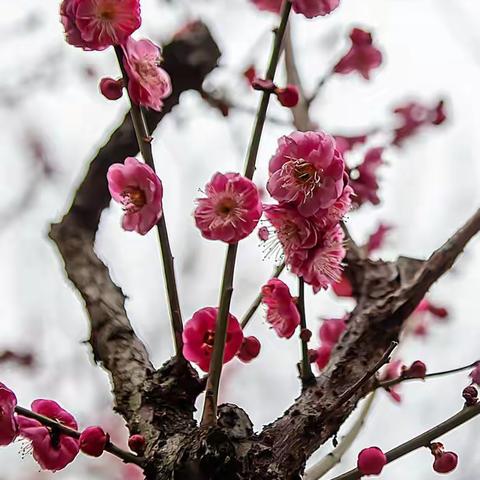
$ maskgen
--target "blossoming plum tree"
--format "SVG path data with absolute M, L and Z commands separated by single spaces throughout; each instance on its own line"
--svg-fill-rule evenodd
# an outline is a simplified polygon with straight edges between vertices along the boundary
M 356 468 L 335 478 L 345 480 L 380 474 L 389 463 L 418 448 L 427 447 L 434 457 L 433 470 L 445 474 L 457 468 L 458 456 L 434 440 L 480 413 L 476 387 L 480 383 L 479 362 L 444 372 L 429 373 L 420 359 L 406 367 L 399 358 L 389 360 L 398 342 L 405 334 L 426 334 L 426 316 L 443 319 L 449 312 L 424 298 L 430 286 L 451 267 L 470 239 L 480 230 L 480 210 L 426 261 L 403 257 L 392 263 L 368 258 L 380 246 L 391 227 L 382 223 L 364 246 L 357 245 L 350 234 L 346 217 L 366 203 L 380 204 L 378 173 L 386 148 L 400 147 L 422 127 L 442 124 L 446 118 L 443 100 L 431 109 L 415 102 L 394 109 L 402 123 L 390 131 L 387 143 L 368 147 L 360 164 L 350 164 L 350 153 L 367 142 L 374 131 L 350 138 L 313 127 L 308 108 L 331 75 L 358 72 L 366 81 L 384 58 L 370 32 L 355 27 L 350 35 L 352 45 L 307 98 L 292 59 L 293 49 L 287 23 L 293 13 L 319 22 L 338 8 L 341 0 L 250 0 L 258 8 L 278 15 L 270 61 L 264 79 L 249 67 L 247 77 L 253 89 L 262 92 L 243 172 L 214 173 L 193 209 L 194 223 L 204 239 L 224 243 L 227 250 L 218 306 L 200 306 L 187 322 L 183 322 L 163 198 L 163 185 L 151 151 L 152 131 L 187 89 L 199 90 L 204 98 L 228 115 L 228 108 L 208 96 L 201 86 L 205 77 L 216 65 L 220 51 L 201 22 L 188 23 L 162 52 L 151 40 L 132 38 L 141 23 L 140 0 L 63 0 L 59 10 L 67 42 L 86 51 L 112 49 L 118 61 L 119 78 L 104 78 L 99 81 L 100 92 L 109 100 L 119 100 L 125 92 L 130 102 L 130 115 L 122 126 L 121 141 L 114 135 L 92 163 L 68 213 L 50 232 L 65 261 L 66 272 L 83 297 L 91 323 L 91 343 L 95 357 L 111 375 L 116 407 L 130 430 L 129 451 L 118 448 L 102 426 L 91 426 L 79 431 L 76 419 L 53 400 L 36 399 L 29 410 L 18 405 L 15 393 L 0 382 L 0 445 L 7 446 L 20 438 L 30 443 L 34 457 L 41 469 L 55 471 L 64 469 L 82 453 L 98 458 L 106 451 L 128 464 L 140 467 L 148 480 L 182 479 L 316 480 L 328 474 L 334 454 L 305 470 L 306 460 L 337 431 L 361 399 L 382 388 L 397 402 L 402 401 L 397 389 L 401 383 L 471 369 L 469 384 L 463 391 L 464 407 L 453 417 L 386 453 L 376 446 L 361 449 Z M 108 205 L 109 195 L 123 207 L 122 229 L 144 235 L 156 227 L 161 250 L 176 355 L 156 370 L 151 363 L 145 347 L 135 334 L 124 309 L 124 298 L 92 248 L 101 211 Z M 300 394 L 291 407 L 274 422 L 255 434 L 247 413 L 234 404 L 217 404 L 223 365 L 236 357 L 246 363 L 254 360 L 261 352 L 260 340 L 244 332 L 259 304 L 265 305 L 267 323 L 283 341 L 298 337 L 301 351 L 299 362 Z M 268 252 L 277 252 L 277 265 L 272 278 L 258 280 L 258 296 L 240 322 L 229 310 L 236 286 L 234 279 L 238 248 L 255 230 Z M 269 161 L 269 177 L 265 186 L 256 183 L 254 175 L 271 94 L 294 113 L 293 132 L 281 137 Z M 319 330 L 320 348 L 308 348 L 312 336 L 305 310 L 305 287 L 317 294 L 330 287 L 339 296 L 353 297 L 357 307 L 343 318 L 324 319 Z M 289 83 L 283 89 L 273 82 L 284 51 Z M 196 398 L 205 391 L 201 421 L 194 418 Z M 295 277 L 299 285 L 294 292 L 278 277 L 283 274 Z M 260 190 L 265 188 L 271 198 L 262 203 Z

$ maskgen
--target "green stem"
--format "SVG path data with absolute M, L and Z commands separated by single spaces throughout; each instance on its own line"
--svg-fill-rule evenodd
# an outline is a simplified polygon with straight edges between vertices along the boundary
M 450 431 L 463 424 L 480 414 L 480 402 L 475 405 L 470 407 L 466 407 L 455 415 L 440 424 L 391 450 L 386 453 L 387 463 L 390 463 L 417 449 L 424 447 L 428 447 L 431 442 Z M 353 469 L 348 472 L 334 478 L 331 480 L 355 480 L 361 478 L 362 476 L 358 469 Z
M 307 328 L 305 308 L 305 296 L 304 298 L 305 286 L 304 281 L 302 277 L 298 277 L 298 296 L 297 305 L 300 316 L 300 322 L 301 334 L 300 332 L 301 343 L 302 359 L 300 369 L 300 375 L 302 383 L 304 387 L 314 381 L 315 377 L 312 371 L 310 361 L 309 362 L 308 343 L 304 336 Z
M 206 390 L 205 400 L 201 424 L 203 426 L 211 426 L 216 425 L 218 395 L 224 355 L 228 317 L 233 289 L 233 282 L 237 250 L 237 244 L 233 244 L 228 247 L 221 288 L 219 308 L 216 324 L 215 338 Z M 253 178 L 258 151 L 265 121 L 271 92 L 264 92 L 260 104 L 246 161 L 244 176 L 250 179 Z M 273 49 L 267 73 L 267 78 L 273 81 L 280 55 L 281 47 L 291 8 L 291 0 L 284 0 L 279 28 L 276 30 Z
M 260 292 L 255 299 L 243 317 L 241 321 L 241 326 L 244 330 L 255 313 L 259 306 L 262 300 L 262 293 Z M 271 277 L 269 278 L 278 278 L 281 274 L 285 268 L 285 263 L 283 262 L 277 267 L 276 267 Z
M 157 224 L 157 227 L 164 270 L 164 275 L 169 307 L 171 324 L 174 337 L 175 351 L 178 359 L 183 358 L 182 352 L 183 344 L 182 335 L 183 329 L 183 325 L 174 268 L 174 259 L 171 248 L 166 223 L 164 210 L 162 216 Z M 152 140 L 146 122 L 143 110 L 137 105 L 129 97 L 131 106 L 130 113 L 140 151 L 147 165 L 155 171 L 151 142 Z M 128 87 L 128 77 L 123 64 L 123 52 L 121 47 L 116 46 L 115 50 L 120 68 L 122 72 L 124 84 Z
M 79 439 L 81 434 L 79 431 L 68 427 L 48 417 L 43 416 L 32 411 L 19 406 L 15 407 L 15 412 L 19 415 L 36 420 L 45 426 L 54 429 L 63 434 L 72 438 Z M 105 447 L 105 450 L 121 459 L 127 463 L 132 463 L 141 466 L 143 465 L 144 459 L 130 452 L 125 451 L 115 445 L 109 441 Z

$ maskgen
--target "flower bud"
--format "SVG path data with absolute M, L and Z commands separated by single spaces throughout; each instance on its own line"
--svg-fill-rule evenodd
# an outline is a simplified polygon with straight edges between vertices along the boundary
M 80 441 L 80 448 L 82 452 L 90 456 L 95 457 L 100 457 L 103 453 L 107 444 L 109 441 L 109 435 L 105 433 L 101 427 L 97 426 L 92 426 L 87 428 L 81 433 L 79 441 Z
M 276 88 L 274 92 L 276 94 L 279 101 L 284 107 L 289 107 L 289 108 L 293 107 L 297 105 L 299 101 L 299 91 L 296 85 L 288 85 L 284 88 Z
M 426 373 L 427 369 L 426 364 L 419 360 L 413 362 L 411 366 L 406 369 L 402 372 L 402 376 L 405 378 L 418 378 L 422 379 L 425 378 Z
M 136 453 L 140 455 L 142 455 L 145 449 L 145 443 L 146 445 L 145 438 L 141 435 L 137 434 L 133 434 L 135 435 L 130 436 L 128 441 L 128 445 L 131 450 Z
M 101 79 L 99 86 L 100 91 L 104 97 L 110 100 L 117 100 L 121 98 L 123 94 L 123 82 L 120 80 L 115 80 L 111 78 L 106 77 Z
M 478 392 L 476 388 L 472 385 L 468 386 L 463 390 L 462 395 L 465 400 L 465 406 L 471 406 L 475 405 L 478 401 Z
M 251 83 L 252 87 L 256 90 L 270 92 L 274 92 L 276 88 L 275 84 L 270 80 L 258 78 L 254 78 Z
M 244 338 L 241 346 L 237 356 L 241 361 L 245 362 L 249 362 L 258 356 L 260 352 L 261 345 L 258 339 L 253 336 Z
M 301 330 L 300 335 L 300 339 L 305 342 L 309 342 L 312 336 L 312 334 L 311 330 L 305 328 Z
M 435 456 L 435 459 L 433 464 L 433 468 L 435 472 L 440 473 L 448 473 L 454 470 L 458 463 L 458 457 L 456 453 L 452 452 L 441 452 Z
M 357 467 L 360 472 L 364 475 L 379 475 L 383 469 L 387 462 L 387 458 L 381 449 L 377 447 L 370 447 L 361 451 L 358 456 L 357 463 Z

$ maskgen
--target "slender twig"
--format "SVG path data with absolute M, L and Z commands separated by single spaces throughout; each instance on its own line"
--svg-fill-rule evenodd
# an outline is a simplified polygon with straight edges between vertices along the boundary
M 394 349 L 397 347 L 398 343 L 394 341 L 392 341 L 389 347 L 384 353 L 378 362 L 363 375 L 358 381 L 345 391 L 329 409 L 329 412 L 326 417 L 328 418 L 330 415 L 336 411 L 338 407 L 346 402 L 371 379 L 380 368 L 384 365 L 390 361 L 390 356 Z
M 312 102 L 316 99 L 321 90 L 327 82 L 333 75 L 334 71 L 330 70 L 322 77 L 319 80 L 311 95 L 306 99 L 306 103 L 309 107 L 310 106 Z
M 350 448 L 360 433 L 365 423 L 367 417 L 371 411 L 376 392 L 372 392 L 362 407 L 360 413 L 353 424 L 350 429 L 333 450 L 306 471 L 303 477 L 303 480 L 318 480 L 325 475 L 340 462 L 345 454 Z
M 476 367 L 480 362 L 478 360 L 468 365 L 448 370 L 430 373 L 425 375 L 424 377 L 406 377 L 400 376 L 396 378 L 384 381 L 378 382 L 375 388 L 381 388 L 388 389 L 396 385 L 407 381 L 416 380 L 426 380 L 432 378 L 443 376 L 460 372 Z
M 14 409 L 18 415 L 36 420 L 42 424 L 63 434 L 76 439 L 80 438 L 81 433 L 74 429 L 68 427 L 54 420 L 19 406 Z M 142 466 L 144 462 L 144 459 L 130 452 L 121 449 L 109 441 L 104 450 L 121 459 L 126 463 L 131 463 Z
M 233 289 L 233 281 L 237 249 L 237 244 L 233 244 L 228 247 L 221 288 L 219 308 L 216 325 L 216 331 L 207 384 L 204 407 L 201 424 L 205 426 L 211 426 L 216 423 L 218 391 L 223 365 L 223 359 L 226 340 L 227 323 Z M 271 92 L 265 91 L 262 96 L 247 156 L 244 174 L 249 179 L 253 178 L 258 151 L 265 121 Z M 290 0 L 284 0 L 279 28 L 275 31 L 274 45 L 266 77 L 269 81 L 274 79 L 280 55 L 281 47 L 292 5 Z
M 183 358 L 182 354 L 183 342 L 182 338 L 183 324 L 176 282 L 174 266 L 174 258 L 171 250 L 165 218 L 165 212 L 164 210 L 162 216 L 157 224 L 157 227 L 164 270 L 165 282 L 167 292 L 170 314 L 170 318 L 174 337 L 175 351 L 178 359 Z M 155 171 L 154 159 L 153 158 L 150 133 L 146 124 L 144 113 L 138 105 L 133 102 L 129 95 L 131 107 L 130 112 L 139 148 L 142 155 L 146 163 Z M 124 84 L 128 87 L 128 75 L 125 70 L 123 63 L 123 52 L 121 47 L 116 46 L 115 50 L 120 68 L 123 76 Z
M 473 406 L 466 407 L 455 415 L 431 429 L 404 443 L 391 450 L 386 453 L 387 463 L 390 463 L 413 451 L 423 447 L 428 447 L 431 442 L 441 436 L 470 420 L 480 414 L 480 402 Z M 355 480 L 361 478 L 362 476 L 358 469 L 353 469 L 348 472 L 336 477 L 331 480 Z
M 307 339 L 305 338 L 307 328 L 305 306 L 305 285 L 303 277 L 298 277 L 298 295 L 297 306 L 300 316 L 300 326 L 301 330 L 300 334 L 301 346 L 301 356 L 300 375 L 302 383 L 304 387 L 314 381 L 315 377 L 312 371 L 309 356 Z
M 245 329 L 251 319 L 255 313 L 261 303 L 262 299 L 262 293 L 260 292 L 255 299 L 243 317 L 241 323 L 242 329 Z M 285 268 L 285 263 L 283 262 L 278 266 L 276 267 L 271 277 L 269 278 L 278 278 Z

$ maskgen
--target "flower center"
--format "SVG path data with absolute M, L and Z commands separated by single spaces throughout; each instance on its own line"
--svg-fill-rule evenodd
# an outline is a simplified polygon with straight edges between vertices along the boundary
M 237 203 L 234 199 L 230 198 L 224 198 L 217 206 L 217 213 L 223 217 L 228 217 L 237 207 Z
M 145 194 L 142 190 L 137 187 L 127 187 L 122 193 L 122 203 L 124 210 L 130 213 L 134 213 L 139 211 L 146 203 L 146 199 Z
M 204 336 L 203 343 L 210 348 L 213 348 L 215 335 L 215 332 L 213 331 L 208 330 L 205 334 Z
M 302 159 L 297 159 L 293 158 L 282 166 L 283 187 L 290 190 L 295 190 L 302 194 L 306 198 L 312 196 L 316 188 L 322 184 L 322 172 L 316 169 L 314 165 Z

